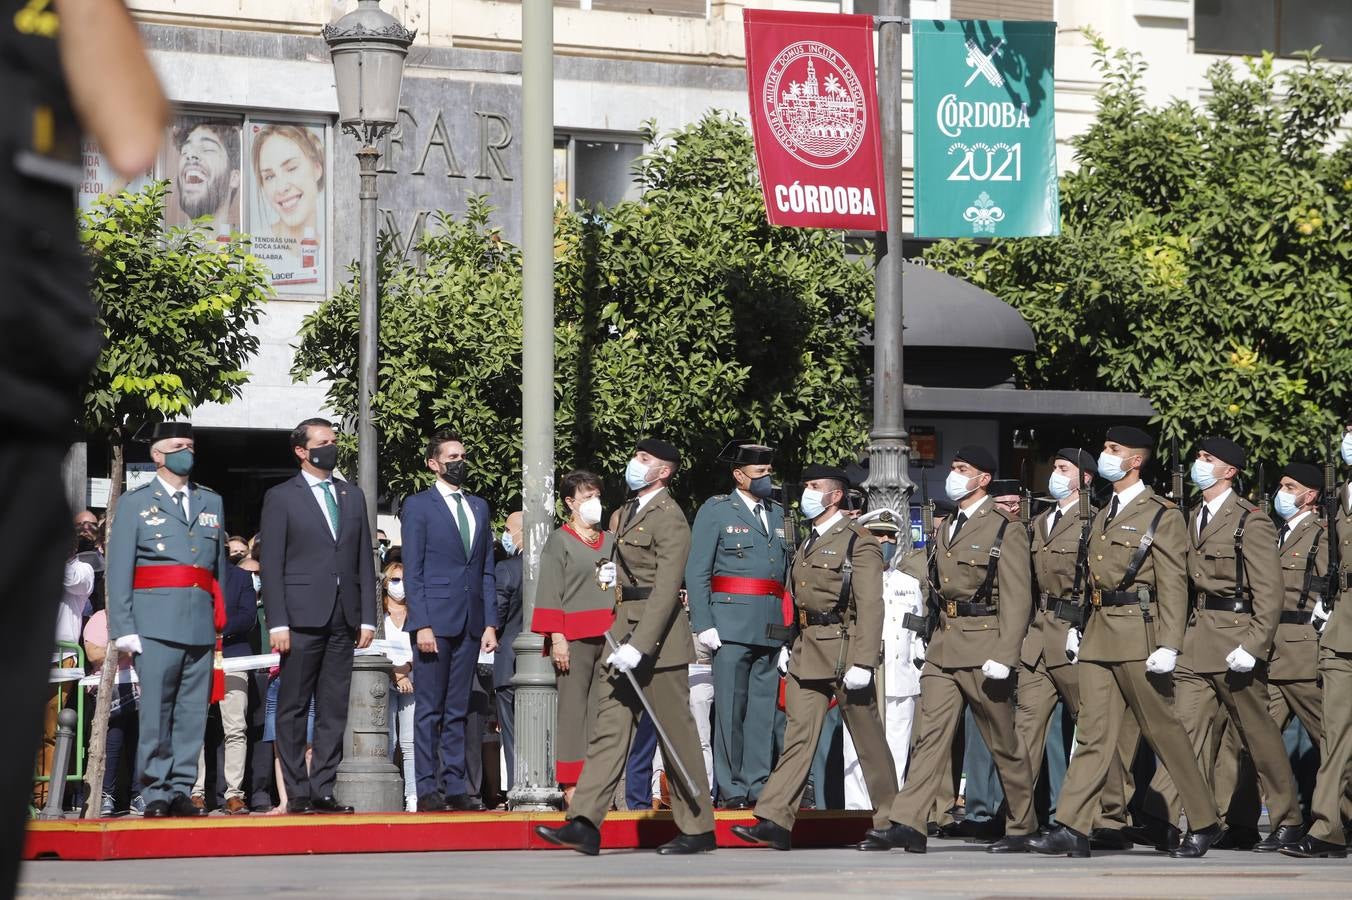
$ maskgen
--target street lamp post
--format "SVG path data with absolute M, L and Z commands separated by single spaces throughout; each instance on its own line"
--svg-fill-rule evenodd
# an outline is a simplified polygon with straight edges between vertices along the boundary
M 376 533 L 378 447 L 372 416 L 372 399 L 376 388 L 378 321 L 377 211 L 377 141 L 396 124 L 404 62 L 415 34 L 379 8 L 378 0 L 359 0 L 357 8 L 321 31 L 329 47 L 334 71 L 341 127 L 362 143 L 357 154 L 360 171 L 360 262 L 358 412 L 358 484 L 364 492 L 371 535 Z M 391 663 L 384 655 L 359 656 L 354 661 L 343 761 L 338 770 L 335 796 L 362 812 L 402 810 L 403 806 L 403 780 L 390 759 L 389 706 Z M 367 550 L 375 557 L 375 544 Z

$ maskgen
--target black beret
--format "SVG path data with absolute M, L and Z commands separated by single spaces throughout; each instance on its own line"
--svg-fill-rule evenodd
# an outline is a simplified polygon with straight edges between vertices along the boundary
M 848 485 L 849 481 L 845 471 L 840 468 L 813 463 L 805 466 L 802 472 L 801 481 L 805 482 L 821 479 L 833 479 Z
M 649 437 L 641 440 L 637 443 L 637 450 L 645 452 L 660 460 L 676 464 L 680 463 L 680 453 L 673 445 L 662 439 L 654 437 Z
M 987 488 L 987 494 L 992 497 L 997 497 L 1011 495 L 1017 495 L 1022 493 L 1022 486 L 1018 480 L 1014 479 L 998 479 L 991 481 Z
M 1086 451 L 1080 448 L 1061 448 L 1055 455 L 1054 460 L 1065 460 L 1079 467 L 1082 471 L 1097 476 L 1097 466 L 1095 458 Z
M 762 465 L 767 465 L 772 463 L 775 452 L 774 448 L 756 443 L 748 439 L 735 439 L 726 445 L 720 453 L 718 460 L 735 466 Z
M 1245 468 L 1247 458 L 1245 450 L 1235 442 L 1227 438 L 1220 437 L 1206 438 L 1198 444 L 1199 451 L 1204 451 L 1241 471 Z
M 1106 440 L 1120 445 L 1124 447 L 1140 449 L 1154 449 L 1154 439 L 1145 431 L 1134 426 L 1124 425 L 1118 425 L 1109 428 L 1106 434 Z
M 153 444 L 171 438 L 193 438 L 193 429 L 190 422 L 174 421 L 176 422 L 163 422 L 147 423 L 138 430 L 134 437 L 136 441 Z
M 1318 491 L 1323 489 L 1323 473 L 1318 466 L 1304 462 L 1291 462 L 1281 471 L 1281 477 L 1289 477 L 1304 487 Z
M 994 458 L 985 448 L 975 445 L 968 445 L 959 449 L 956 453 L 954 459 L 958 461 L 962 461 L 985 473 L 993 475 L 996 471 L 997 465 Z

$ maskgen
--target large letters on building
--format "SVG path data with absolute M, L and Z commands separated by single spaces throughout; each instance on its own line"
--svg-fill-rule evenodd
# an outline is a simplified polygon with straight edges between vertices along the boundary
M 744 15 L 750 107 L 757 160 L 769 221 L 773 225 L 883 231 L 887 228 L 873 46 L 873 28 L 871 16 L 801 13 L 746 9 Z
M 1054 22 L 1019 22 L 930 20 L 914 22 L 914 106 L 915 236 L 928 238 L 1045 236 L 1059 234 L 1059 208 L 1054 123 Z

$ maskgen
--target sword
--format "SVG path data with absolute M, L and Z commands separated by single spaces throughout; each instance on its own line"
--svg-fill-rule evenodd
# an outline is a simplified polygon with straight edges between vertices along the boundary
M 692 798 L 699 796 L 701 790 L 707 791 L 707 787 L 699 788 L 678 756 L 651 704 L 645 695 L 631 670 L 626 670 L 624 673 L 639 699 L 644 710 L 648 715 L 664 748 L 664 762 L 669 757 L 690 792 Z M 618 651 L 619 646 L 607 631 L 604 637 L 613 654 Z

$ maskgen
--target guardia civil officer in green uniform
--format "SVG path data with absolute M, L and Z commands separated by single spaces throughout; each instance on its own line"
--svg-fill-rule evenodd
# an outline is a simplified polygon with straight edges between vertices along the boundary
M 157 467 L 155 479 L 124 495 L 118 503 L 108 543 L 105 579 L 109 633 L 120 651 L 132 653 L 140 685 L 138 767 L 142 774 L 145 817 L 201 815 L 190 800 L 212 692 L 214 647 L 225 617 L 218 580 L 228 567 L 222 499 L 214 492 L 189 481 L 195 455 L 191 424 L 184 422 L 166 422 L 153 425 L 150 454 Z
M 883 558 L 877 539 L 842 511 L 848 480 L 843 469 L 813 464 L 804 468 L 801 511 L 813 526 L 793 561 L 792 584 L 798 629 L 792 648 L 780 651 L 786 674 L 784 750 L 755 807 L 755 826 L 733 825 L 732 832 L 743 840 L 785 851 L 791 849 L 791 834 L 830 702 L 836 702 L 853 739 L 871 800 L 876 804 L 875 823 L 884 824 L 896 790 L 896 773 L 878 708 L 875 678 L 882 661 L 883 603 Z
M 784 620 L 783 601 L 787 554 L 782 506 L 770 499 L 773 448 L 744 441 L 734 441 L 724 448 L 718 460 L 731 466 L 735 490 L 706 500 L 695 519 L 685 577 L 691 623 L 699 642 L 712 653 L 715 698 L 714 767 L 722 807 L 744 810 L 754 804 L 768 778 L 773 761 L 774 725 L 779 679 L 775 661 L 790 631 Z

